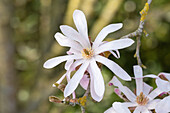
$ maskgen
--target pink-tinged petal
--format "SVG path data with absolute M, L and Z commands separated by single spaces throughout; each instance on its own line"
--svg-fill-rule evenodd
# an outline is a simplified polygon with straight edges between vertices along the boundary
M 65 69 L 68 70 L 69 70 L 70 66 L 72 65 L 74 60 L 72 58 L 71 60 L 67 60 L 65 64 Z
M 88 47 L 88 43 L 86 41 L 76 30 L 69 26 L 65 25 L 61 25 L 60 28 L 63 34 L 67 37 L 78 42 L 84 47 Z
M 55 38 L 60 45 L 62 46 L 74 48 L 76 50 L 81 51 L 83 49 L 81 45 L 77 42 L 73 40 L 68 38 L 68 37 L 65 36 L 60 33 L 57 32 L 54 37 L 55 37 Z
M 143 78 L 143 73 L 142 69 L 139 65 L 135 65 L 134 67 L 133 65 L 135 78 L 136 84 L 136 92 L 137 96 L 140 95 L 141 92 L 143 92 L 143 80 L 142 76 Z
M 120 58 L 120 54 L 118 50 L 114 50 L 117 52 L 115 54 L 113 51 L 109 51 L 112 55 L 118 59 Z
M 159 77 L 153 74 L 149 74 L 142 77 L 147 78 L 155 78 L 155 79 L 159 78 Z
M 134 102 L 136 99 L 136 97 L 134 93 L 128 88 L 122 85 L 120 81 L 118 80 L 116 76 L 114 76 L 110 82 L 114 84 L 114 86 L 117 86 L 122 93 L 123 91 L 123 95 L 124 93 L 125 95 L 128 99 L 129 100 L 132 102 Z
M 88 36 L 88 32 L 87 23 L 85 15 L 82 11 L 78 10 L 75 10 L 73 14 L 73 19 L 75 24 L 78 31 L 82 37 L 82 39 L 83 37 L 88 45 L 88 49 L 90 46 L 90 44 Z
M 90 80 L 88 76 L 88 75 L 85 74 L 82 79 L 81 78 L 80 84 L 82 87 L 82 89 L 83 87 L 86 91 L 89 83 L 89 81 Z
M 96 61 L 93 59 L 91 59 L 90 64 L 91 72 L 92 70 L 92 75 L 89 75 L 94 77 L 94 89 L 97 95 L 100 97 L 104 95 L 105 87 L 104 80 L 100 70 L 97 64 L 96 65 Z
M 101 97 L 97 95 L 94 89 L 94 77 L 92 76 L 91 75 L 93 75 L 92 71 L 90 67 L 88 67 L 88 72 L 90 73 L 90 90 L 91 96 L 95 101 L 100 102 L 103 98 L 103 96 L 101 96 Z
M 126 38 L 124 39 L 120 39 L 112 41 L 105 43 L 94 49 L 94 51 L 96 55 L 102 53 L 106 51 L 116 50 L 126 48 L 132 45 L 134 42 L 132 39 Z
M 141 113 L 143 108 L 142 106 L 137 106 L 135 110 L 134 109 L 133 113 Z
M 143 85 L 143 91 L 144 95 L 148 95 L 152 90 L 154 88 L 149 85 L 145 83 Z
M 125 102 L 121 104 L 124 106 L 127 107 L 135 107 L 139 105 L 135 102 Z
M 159 103 L 161 99 L 154 99 L 154 100 L 147 102 L 149 103 L 145 106 L 150 110 L 151 110 L 155 109 L 157 104 L 158 104 L 158 101 Z
M 141 112 L 142 113 L 152 113 L 152 112 L 148 110 L 144 105 L 143 108 Z
M 73 92 L 77 87 L 84 74 L 84 73 L 86 70 L 89 64 L 89 62 L 84 62 L 81 66 L 73 76 L 66 86 L 64 92 L 64 97 L 65 97 L 69 96 L 72 92 L 73 94 Z
M 105 113 L 117 113 L 113 107 L 111 107 L 104 112 Z
M 114 91 L 117 95 L 121 95 L 121 91 L 117 88 L 115 88 Z
M 66 77 L 67 73 L 66 73 L 55 83 L 59 84 L 62 82 L 65 77 Z M 55 86 L 57 85 L 53 84 L 53 87 L 57 87 Z
M 163 80 L 159 78 L 157 79 L 156 80 L 157 87 L 163 91 L 167 92 L 170 91 L 170 82 L 168 81 Z
M 162 72 L 161 74 L 160 72 L 158 76 L 163 75 L 169 82 L 170 80 L 170 73 L 168 73 Z
M 80 51 L 76 50 L 72 48 L 70 48 L 69 51 L 65 52 L 69 55 L 76 54 L 81 54 Z
M 114 102 L 112 105 L 116 112 L 119 113 L 131 113 L 129 109 L 127 108 L 129 107 L 125 107 L 122 103 L 118 102 Z
M 162 93 L 163 91 L 158 88 L 154 89 L 147 97 L 148 97 L 150 101 L 152 100 Z
M 166 97 L 163 99 L 157 104 L 155 109 L 156 113 L 169 113 L 170 111 L 170 96 L 169 96 L 167 97 Z
M 95 60 L 103 64 L 109 68 L 113 73 L 119 77 L 124 80 L 129 81 L 131 80 L 131 78 L 127 73 L 127 72 L 123 70 L 120 66 L 111 60 L 108 59 L 102 56 L 98 55 L 96 57 L 95 55 Z
M 83 57 L 79 55 L 64 55 L 66 56 L 61 56 L 53 58 L 52 58 L 48 60 L 44 63 L 43 67 L 49 69 L 54 67 L 63 62 L 67 60 L 76 59 L 80 59 Z
M 100 45 L 104 39 L 108 34 L 116 31 L 120 29 L 121 27 L 122 29 L 123 24 L 122 23 L 119 23 L 115 24 L 111 24 L 105 27 L 100 31 L 95 40 L 93 44 L 93 47 L 92 48 L 94 49 Z

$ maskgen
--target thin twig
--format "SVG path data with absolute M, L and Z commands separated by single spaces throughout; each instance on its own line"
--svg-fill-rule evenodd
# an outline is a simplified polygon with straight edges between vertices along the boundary
M 141 40 L 142 33 L 144 32 L 143 27 L 144 29 L 145 20 L 145 16 L 146 18 L 149 8 L 150 3 L 151 5 L 152 0 L 148 0 L 141 12 L 140 11 L 141 17 L 139 26 L 137 30 L 129 34 L 122 37 L 120 38 L 131 38 L 136 37 L 137 43 L 136 48 L 136 52 L 134 56 L 138 59 L 137 60 L 138 65 L 139 65 L 144 68 L 146 68 L 142 63 L 140 56 L 140 52 Z
M 89 82 L 86 92 L 85 92 L 83 97 L 86 97 L 87 98 L 90 92 L 90 79 Z M 81 106 L 81 109 L 82 113 L 85 113 L 85 106 Z

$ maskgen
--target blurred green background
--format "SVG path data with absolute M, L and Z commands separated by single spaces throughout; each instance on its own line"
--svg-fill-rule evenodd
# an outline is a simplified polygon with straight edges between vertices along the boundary
M 138 26 L 140 18 L 139 12 L 144 6 L 147 0 L 0 0 L 0 113 L 81 113 L 79 106 L 71 107 L 73 106 L 67 106 L 63 104 L 56 104 L 48 102 L 48 96 L 53 95 L 63 99 L 62 92 L 55 88 L 52 88 L 52 84 L 56 82 L 65 72 L 63 63 L 52 69 L 48 70 L 43 68 L 43 63 L 48 59 L 57 56 L 66 54 L 67 48 L 62 47 L 55 41 L 54 36 L 55 32 L 60 32 L 59 27 L 60 25 L 65 24 L 75 27 L 72 20 L 72 14 L 75 9 L 79 9 L 83 11 L 87 17 L 89 32 L 89 36 L 91 36 L 93 40 L 102 28 L 107 25 L 113 23 L 124 23 L 123 29 L 120 30 L 107 36 L 106 40 L 113 40 L 132 32 L 136 30 Z M 144 70 L 145 75 L 150 73 L 157 74 L 160 72 L 170 72 L 170 0 L 153 0 L 146 20 L 145 29 L 149 34 L 148 38 L 144 34 L 142 38 L 141 55 L 142 62 L 148 68 Z M 122 101 L 119 97 L 114 94 L 113 86 L 108 87 L 108 83 L 114 75 L 110 70 L 103 66 L 102 72 L 105 80 L 106 88 L 104 99 L 100 103 L 96 103 L 88 99 L 86 110 L 89 113 L 101 113 L 108 109 L 114 101 Z M 133 76 L 133 65 L 136 65 L 136 60 L 133 56 L 135 52 L 135 48 L 136 44 L 132 44 L 134 45 L 124 50 L 120 50 L 121 58 L 117 59 L 112 56 L 108 57 L 116 62 L 132 76 Z M 134 80 L 133 82 L 123 82 L 133 90 L 134 90 L 135 86 Z M 84 91 L 80 86 L 76 92 L 78 97 L 83 95 Z M 154 79 L 144 79 L 147 83 L 155 87 Z

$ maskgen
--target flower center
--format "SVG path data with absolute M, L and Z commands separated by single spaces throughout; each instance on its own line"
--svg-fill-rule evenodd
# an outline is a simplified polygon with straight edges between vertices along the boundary
M 146 97 L 145 96 L 142 91 L 139 96 L 136 97 L 136 102 L 140 105 L 146 105 L 148 103 L 149 99 Z
M 93 51 L 90 47 L 90 50 L 88 47 L 87 49 L 83 49 L 81 52 L 83 57 L 86 59 L 90 59 L 93 55 Z

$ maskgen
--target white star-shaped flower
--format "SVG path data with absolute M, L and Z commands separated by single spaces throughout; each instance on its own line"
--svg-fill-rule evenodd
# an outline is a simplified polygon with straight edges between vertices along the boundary
M 135 94 L 127 87 L 122 85 L 120 81 L 114 76 L 111 82 L 113 85 L 118 87 L 119 89 L 126 97 L 130 102 L 126 102 L 122 103 L 122 106 L 131 107 L 135 107 L 135 109 L 133 113 L 151 113 L 150 109 L 151 110 L 155 109 L 157 104 L 160 100 L 161 99 L 153 99 L 163 92 L 158 88 L 157 88 L 151 92 L 150 92 L 152 89 L 152 87 L 147 84 L 143 82 L 143 72 L 141 67 L 137 65 L 138 66 L 134 66 L 134 72 L 136 84 L 136 94 Z M 121 109 L 119 109 L 120 113 L 127 113 L 131 111 L 127 109 L 126 110 L 128 111 L 121 111 Z
M 60 81 L 67 75 L 71 75 L 70 74 L 77 66 L 81 65 L 80 67 L 69 81 L 65 88 L 64 92 L 64 96 L 66 97 L 73 93 L 75 89 L 76 89 L 84 75 L 85 71 L 88 71 L 90 74 L 90 89 L 92 98 L 96 100 L 97 101 L 101 101 L 101 98 L 102 100 L 104 94 L 105 88 L 103 77 L 99 68 L 96 62 L 99 62 L 103 64 L 110 69 L 113 73 L 119 77 L 124 80 L 131 80 L 131 78 L 119 65 L 112 61 L 100 55 L 102 53 L 106 51 L 116 50 L 125 48 L 130 46 L 135 42 L 131 39 L 121 39 L 103 43 L 104 38 L 110 33 L 118 30 L 122 27 L 122 23 L 115 24 L 111 24 L 103 28 L 97 36 L 93 43 L 91 44 L 88 37 L 88 33 L 87 24 L 85 16 L 83 12 L 79 10 L 75 10 L 73 14 L 73 19 L 78 31 L 74 30 L 73 28 L 66 25 L 61 25 L 60 28 L 62 32 L 64 35 L 63 36 L 60 32 L 55 34 L 55 38 L 60 45 L 63 46 L 70 47 L 70 52 L 71 54 L 63 56 L 61 56 L 50 59 L 44 63 L 44 67 L 50 69 L 48 68 L 52 68 L 56 66 L 62 62 L 67 61 L 68 66 L 66 66 L 68 70 L 67 70 L 66 74 L 62 77 Z

